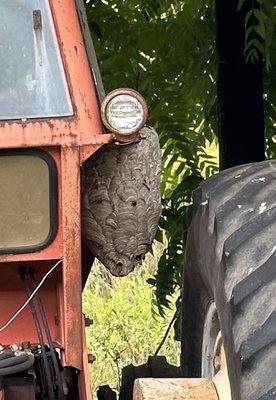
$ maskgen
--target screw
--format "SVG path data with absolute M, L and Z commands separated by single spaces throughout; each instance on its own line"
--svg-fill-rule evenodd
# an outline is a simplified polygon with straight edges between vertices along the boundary
M 90 327 L 93 323 L 93 319 L 88 317 L 85 317 L 85 327 Z
M 14 352 L 18 351 L 19 350 L 19 346 L 15 343 L 10 345 L 10 349 Z
M 31 349 L 31 345 L 30 342 L 23 342 L 22 345 L 22 349 L 23 351 L 30 350 Z
M 25 352 L 20 350 L 18 350 L 14 352 L 15 357 L 16 356 L 19 356 L 23 354 L 25 354 Z
M 88 354 L 88 363 L 91 364 L 96 361 L 96 359 L 95 355 L 91 354 Z

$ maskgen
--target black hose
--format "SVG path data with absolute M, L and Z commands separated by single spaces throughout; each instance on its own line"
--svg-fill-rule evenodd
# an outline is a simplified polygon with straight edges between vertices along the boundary
M 43 336 L 40 324 L 35 306 L 34 300 L 33 300 L 29 303 L 32 314 L 36 329 L 39 341 L 41 346 L 41 350 L 44 367 L 45 376 L 48 390 L 49 398 L 51 400 L 56 400 L 52 384 L 51 373 L 50 367 L 48 361 L 44 343 Z M 31 292 L 28 285 L 26 281 L 26 276 L 25 272 L 22 276 L 23 281 L 25 284 L 26 291 L 29 297 L 31 294 Z
M 55 351 L 52 339 L 51 334 L 46 316 L 43 304 L 39 294 L 37 294 L 36 297 L 37 302 L 40 313 L 44 327 L 47 338 L 52 359 L 56 376 L 58 384 L 58 398 L 61 400 L 65 400 L 65 393 L 64 395 L 62 380 L 59 367 L 57 360 L 56 351 Z M 34 289 L 36 285 L 34 280 L 32 276 L 32 279 L 31 277 L 33 289 Z M 27 276 L 29 275 L 27 272 Z
M 31 354 L 27 355 L 26 353 L 27 359 L 23 362 L 18 363 L 15 365 L 8 366 L 4 368 L 0 368 L 0 377 L 11 375 L 27 370 L 34 364 L 34 356 Z M 13 359 L 18 359 L 22 356 L 17 356 L 15 357 L 10 357 Z M 21 360 L 23 359 L 22 357 Z
M 0 361 L 0 369 L 15 365 L 20 364 L 27 361 L 28 359 L 29 358 L 27 353 L 22 353 L 21 355 L 7 358 L 7 359 Z
M 3 360 L 4 360 L 11 357 L 15 357 L 14 353 L 10 350 L 7 350 L 3 351 L 0 355 L 0 361 Z

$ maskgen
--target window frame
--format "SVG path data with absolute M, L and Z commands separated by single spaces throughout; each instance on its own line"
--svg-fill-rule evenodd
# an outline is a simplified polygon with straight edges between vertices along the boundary
M 58 172 L 56 164 L 53 158 L 50 154 L 43 150 L 35 148 L 29 148 L 25 149 L 0 149 L 0 157 L 10 156 L 34 156 L 42 159 L 47 164 L 49 173 L 49 203 L 50 219 L 49 223 L 50 227 L 49 232 L 46 238 L 40 243 L 36 245 L 25 246 L 15 247 L 0 248 L 0 255 L 5 254 L 23 254 L 37 252 L 42 250 L 49 246 L 54 240 L 57 234 L 58 228 Z
M 75 0 L 79 22 L 82 33 L 84 43 L 87 57 L 91 72 L 97 95 L 99 105 L 101 105 L 106 95 L 97 57 L 90 30 L 87 17 L 86 10 L 83 0 Z

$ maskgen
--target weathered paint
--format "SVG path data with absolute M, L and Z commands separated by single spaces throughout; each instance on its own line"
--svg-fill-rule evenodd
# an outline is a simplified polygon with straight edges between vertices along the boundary
M 80 165 L 98 148 L 112 139 L 110 134 L 105 133 L 100 116 L 96 93 L 84 45 L 74 0 L 49 0 L 52 12 L 58 40 L 74 112 L 72 117 L 0 122 L 0 148 L 15 148 L 38 147 L 48 151 L 55 161 L 58 171 L 59 217 L 57 234 L 53 242 L 44 250 L 27 254 L 12 254 L 0 255 L 1 278 L 0 287 L 0 326 L 4 324 L 19 307 L 26 298 L 19 279 L 18 268 L 23 262 L 33 265 L 36 269 L 36 277 L 37 281 L 52 267 L 56 260 L 62 259 L 62 264 L 47 281 L 41 292 L 54 342 L 60 347 L 64 365 L 76 367 L 79 371 L 80 400 L 91 400 L 87 369 L 87 354 L 83 337 L 81 301 L 81 248 L 80 197 Z M 0 343 L 20 342 L 29 340 L 33 343 L 37 343 L 37 336 L 30 312 L 27 307 L 9 328 L 0 334 Z
M 90 379 L 88 359 L 87 347 L 86 346 L 85 325 L 85 320 L 83 315 L 82 325 L 83 339 L 83 359 L 82 357 L 83 363 L 83 369 L 82 367 L 83 374 L 79 376 L 80 399 L 92 400 Z
M 79 217 L 80 215 L 80 180 L 79 157 L 79 152 L 78 148 L 63 148 L 61 156 L 62 180 L 62 189 L 63 201 L 62 214 L 63 236 L 63 267 L 64 313 L 67 323 L 63 326 L 64 332 L 65 363 L 76 366 L 81 370 L 82 362 L 82 352 L 76 351 L 82 341 L 82 314 L 75 310 L 81 310 L 81 292 L 82 292 L 80 267 L 81 263 L 81 229 Z
M 60 118 L 11 121 L 0 123 L 0 130 L 6 134 L 0 134 L 0 148 L 13 147 L 27 147 L 31 146 L 35 147 L 56 146 L 82 146 L 94 144 L 102 144 L 107 142 L 111 139 L 109 134 L 103 134 L 104 132 L 98 108 L 98 104 L 93 82 L 83 42 L 82 34 L 80 28 L 74 0 L 50 0 L 51 6 L 61 53 L 74 110 L 74 116 L 65 118 Z
M 134 386 L 134 391 L 133 400 L 209 400 L 219 400 L 215 387 L 212 381 L 205 379 L 191 379 L 177 378 L 173 379 L 169 378 L 142 378 L 136 380 Z

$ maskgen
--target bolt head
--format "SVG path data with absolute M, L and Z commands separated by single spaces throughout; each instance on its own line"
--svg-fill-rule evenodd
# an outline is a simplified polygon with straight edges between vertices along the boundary
M 10 345 L 10 349 L 14 352 L 18 351 L 19 350 L 19 346 L 15 343 Z
M 88 363 L 92 364 L 93 363 L 97 360 L 96 359 L 95 355 L 91 354 L 88 354 Z
M 88 317 L 85 317 L 85 327 L 90 327 L 93 323 L 93 319 Z

